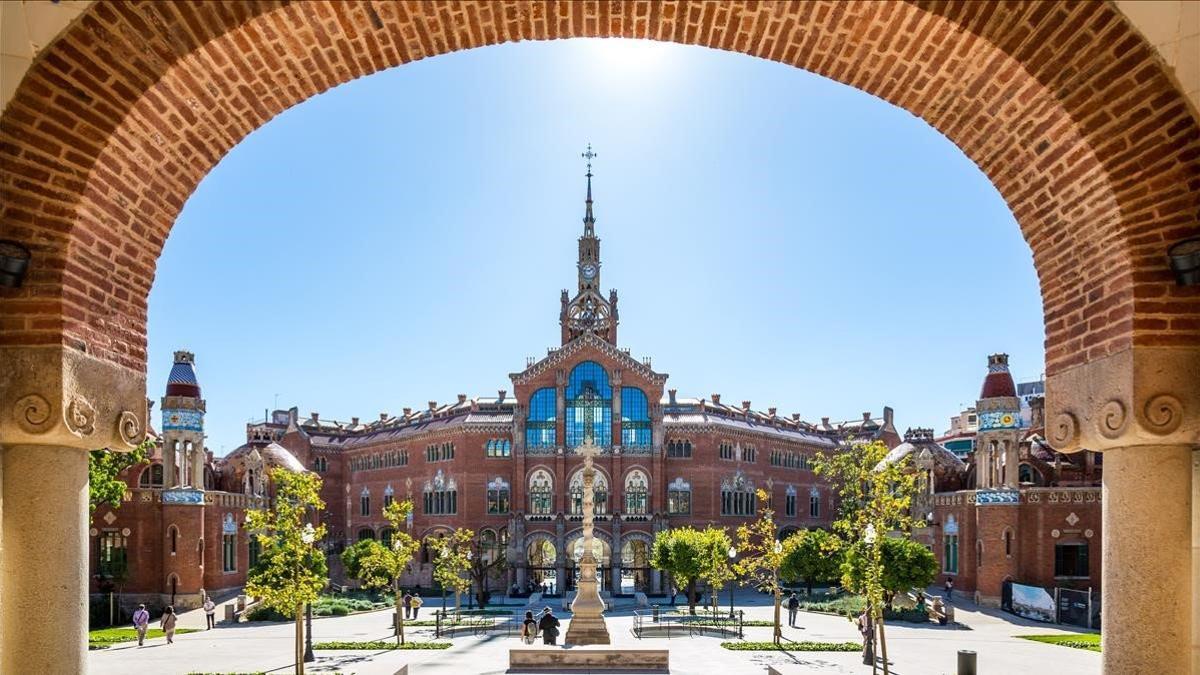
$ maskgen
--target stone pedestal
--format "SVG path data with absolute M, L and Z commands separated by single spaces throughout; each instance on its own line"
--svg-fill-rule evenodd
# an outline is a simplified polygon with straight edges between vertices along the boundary
M 669 673 L 669 650 L 584 648 L 566 649 L 546 647 L 514 649 L 510 650 L 509 672 L 542 672 L 557 673 L 577 671 L 594 673 L 608 671 L 650 673 Z

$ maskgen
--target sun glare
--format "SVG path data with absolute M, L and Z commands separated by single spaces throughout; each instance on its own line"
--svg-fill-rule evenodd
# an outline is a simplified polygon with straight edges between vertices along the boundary
M 669 43 L 651 40 L 612 38 L 584 38 L 578 40 L 586 51 L 588 58 L 610 74 L 624 78 L 637 75 L 643 75 L 657 70 L 667 61 L 673 45 Z

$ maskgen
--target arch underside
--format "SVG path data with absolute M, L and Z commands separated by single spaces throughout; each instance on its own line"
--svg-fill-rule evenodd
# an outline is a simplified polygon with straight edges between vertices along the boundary
M 952 140 L 987 174 L 1012 209 L 1033 254 L 1042 289 L 1050 374 L 1142 344 L 1187 346 L 1200 339 L 1200 294 L 1175 287 L 1163 260 L 1167 245 L 1195 231 L 1200 199 L 1200 137 L 1194 117 L 1145 42 L 1108 3 L 833 2 L 708 4 L 696 2 L 465 2 L 453 5 L 315 1 L 302 3 L 96 3 L 34 64 L 0 120 L 0 152 L 4 165 L 0 219 L 4 236 L 31 243 L 35 258 L 24 288 L 0 295 L 5 345 L 63 344 L 139 372 L 145 368 L 146 303 L 160 249 L 185 200 L 205 174 L 243 137 L 292 105 L 348 80 L 435 54 L 518 40 L 594 36 L 651 38 L 728 50 L 790 64 L 867 91 L 921 117 Z

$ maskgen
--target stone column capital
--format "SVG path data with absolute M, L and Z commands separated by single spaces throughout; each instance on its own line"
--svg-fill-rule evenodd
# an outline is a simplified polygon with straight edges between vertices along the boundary
M 1046 438 L 1055 449 L 1065 452 L 1148 446 L 1200 445 L 1200 348 L 1137 347 L 1049 376 L 1046 383 Z
M 145 439 L 148 413 L 145 374 L 127 369 L 60 345 L 0 347 L 0 441 L 7 445 L 21 444 L 52 445 L 88 450 L 104 448 L 120 451 L 130 451 Z

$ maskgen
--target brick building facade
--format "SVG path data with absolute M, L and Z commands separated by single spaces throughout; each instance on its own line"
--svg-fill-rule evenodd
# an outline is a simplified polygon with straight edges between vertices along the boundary
M 975 410 L 979 417 L 974 447 L 964 461 L 934 439 L 931 429 L 908 430 L 903 444 L 892 450 L 892 458 L 912 453 L 915 467 L 921 474 L 922 493 L 914 502 L 914 510 L 928 524 L 914 535 L 932 549 L 941 564 L 940 584 L 953 577 L 956 590 L 972 594 L 978 603 L 1002 605 L 1005 580 L 1036 586 L 1099 590 L 1101 575 L 1101 454 L 1087 451 L 1068 455 L 1053 451 L 1046 441 L 1043 399 L 1032 398 L 1029 425 L 1022 421 L 1019 402 L 1005 353 L 989 356 L 989 368 Z
M 324 546 L 333 553 L 363 538 L 390 539 L 382 508 L 393 499 L 412 499 L 416 509 L 406 529 L 422 540 L 460 526 L 477 531 L 483 556 L 506 558 L 505 572 L 490 581 L 495 589 L 546 584 L 556 590 L 571 586 L 581 533 L 581 460 L 574 451 L 589 432 L 604 452 L 597 460 L 596 529 L 605 591 L 663 593 L 665 583 L 649 564 L 649 547 L 656 532 L 679 525 L 735 527 L 756 515 L 758 488 L 769 491 L 782 533 L 806 527 L 830 525 L 834 514 L 831 489 L 811 471 L 815 453 L 832 451 L 844 438 L 879 439 L 894 447 L 900 442 L 888 407 L 881 417 L 815 423 L 752 408 L 750 400 L 731 406 L 719 396 L 686 399 L 667 387 L 668 376 L 617 345 L 618 295 L 600 293 L 600 242 L 595 233 L 589 168 L 583 233 L 578 242 L 576 293 L 562 292 L 560 303 L 561 346 L 509 376 L 513 387 L 494 396 L 456 399 L 366 421 L 334 422 L 314 413 L 302 419 L 296 409 L 274 411 L 267 419 L 247 426 L 247 443 L 220 460 L 202 454 L 203 406 L 190 354 L 180 352 L 163 403 L 163 436 L 152 465 L 129 475 L 130 498 L 120 510 L 100 509 L 94 519 L 97 536 L 123 536 L 132 564 L 125 590 L 186 604 L 199 599 L 199 591 L 241 586 L 252 557 L 242 522 L 245 508 L 266 493 L 262 472 L 273 465 L 307 468 L 321 475 L 326 509 L 319 515 L 329 534 Z M 405 583 L 432 585 L 428 547 L 422 548 Z M 231 541 L 236 550 L 229 573 L 222 546 Z M 98 544 L 94 565 L 101 568 L 106 555 Z M 330 562 L 335 580 L 341 575 L 335 555 Z M 168 541 L 172 527 L 180 539 Z

